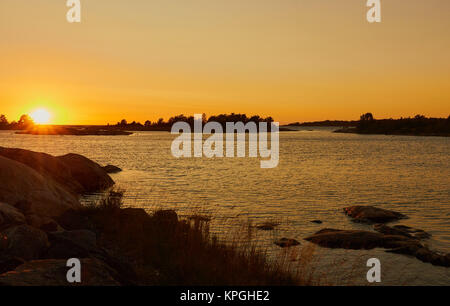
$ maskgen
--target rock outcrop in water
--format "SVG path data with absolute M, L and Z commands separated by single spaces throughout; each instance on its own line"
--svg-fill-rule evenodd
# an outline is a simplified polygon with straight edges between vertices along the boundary
M 450 267 L 450 254 L 445 255 L 431 250 L 426 247 L 416 237 L 409 237 L 403 234 L 399 235 L 359 230 L 349 230 L 329 229 L 325 228 L 304 239 L 323 247 L 332 248 L 355 249 L 355 250 L 362 249 L 384 248 L 394 253 L 409 255 L 413 256 L 424 262 L 428 262 L 434 265 Z
M 402 219 L 406 219 L 408 217 L 400 213 L 389 210 L 379 208 L 371 206 L 352 206 L 344 208 L 344 212 L 349 216 L 353 218 L 353 221 L 357 222 L 370 223 L 385 223 Z
M 122 170 L 122 169 L 116 166 L 112 165 L 106 165 L 108 166 L 104 166 L 103 168 L 108 174 L 121 172 Z
M 385 248 L 388 252 L 413 256 L 422 261 L 440 266 L 450 267 L 450 254 L 443 254 L 431 250 L 421 242 L 424 239 L 428 239 L 431 235 L 423 230 L 403 225 L 395 225 L 391 227 L 384 224 L 388 222 L 406 219 L 406 215 L 393 211 L 370 206 L 353 206 L 344 208 L 344 212 L 354 219 L 352 221 L 371 224 L 375 223 L 374 228 L 375 231 L 355 230 L 345 230 L 325 228 L 306 238 L 306 240 L 323 247 L 330 248 L 334 248 L 353 249 L 358 250 L 362 249 Z
M 72 178 L 82 186 L 83 192 L 94 192 L 103 190 L 108 188 L 114 185 L 114 182 L 111 178 L 106 172 L 100 165 L 85 157 L 81 155 L 75 154 L 67 154 L 67 155 L 56 157 L 58 159 L 66 164 L 70 171 Z
M 300 245 L 300 241 L 299 243 L 297 240 L 290 238 L 280 238 L 282 239 L 277 239 L 274 243 L 279 246 L 283 248 Z

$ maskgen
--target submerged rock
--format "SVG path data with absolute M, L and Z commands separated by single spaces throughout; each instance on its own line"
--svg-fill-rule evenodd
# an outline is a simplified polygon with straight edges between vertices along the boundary
M 408 217 L 398 212 L 393 211 L 379 208 L 371 206 L 352 206 L 344 208 L 344 212 L 349 216 L 353 218 L 353 221 L 357 222 L 372 223 L 386 223 L 388 222 L 407 218 Z
M 431 235 L 423 230 L 419 229 L 416 229 L 408 226 L 402 225 L 396 225 L 391 227 L 383 224 L 376 224 L 375 226 L 374 224 L 374 229 L 378 232 L 389 235 L 399 235 L 404 236 L 409 238 L 420 239 L 427 239 L 431 237 Z
M 404 240 L 404 237 L 398 236 L 390 236 L 386 239 L 386 235 L 380 233 L 360 230 L 341 230 L 325 228 L 304 239 L 324 247 L 333 248 L 356 249 L 372 249 L 378 247 L 387 247 L 393 243 Z
M 274 230 L 275 227 L 279 225 L 279 223 L 273 222 L 266 222 L 256 226 L 256 228 L 260 230 L 264 230 L 268 231 L 270 230 Z
M 112 165 L 109 165 L 102 167 L 107 173 L 117 173 L 122 171 L 122 169 L 116 166 Z
M 313 223 L 320 224 L 324 223 L 320 220 L 316 219 L 317 220 L 312 220 L 311 222 Z
M 276 240 L 274 243 L 279 246 L 283 248 L 288 247 L 295 246 L 300 244 L 301 243 L 296 240 L 291 238 L 283 238 Z

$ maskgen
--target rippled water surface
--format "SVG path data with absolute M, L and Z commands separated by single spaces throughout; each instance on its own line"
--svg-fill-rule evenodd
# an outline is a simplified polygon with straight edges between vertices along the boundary
M 398 211 L 411 217 L 400 223 L 424 229 L 433 235 L 427 243 L 431 248 L 450 253 L 450 138 L 428 137 L 338 134 L 327 128 L 316 129 L 280 133 L 280 162 L 278 167 L 273 169 L 260 169 L 259 159 L 251 158 L 173 158 L 170 151 L 171 143 L 175 136 L 164 132 L 139 132 L 129 136 L 43 136 L 17 135 L 9 131 L 0 131 L 0 146 L 24 148 L 59 155 L 71 152 L 82 154 L 102 164 L 114 164 L 125 170 L 112 176 L 117 184 L 126 190 L 125 205 L 150 209 L 157 207 L 174 208 L 182 215 L 200 211 L 213 215 L 212 227 L 219 232 L 227 232 L 246 221 L 256 224 L 269 220 L 274 220 L 281 223 L 275 232 L 257 232 L 255 238 L 266 244 L 270 251 L 276 252 L 271 242 L 278 237 L 288 237 L 300 240 L 324 227 L 348 229 L 372 229 L 367 225 L 352 223 L 342 212 L 342 208 L 351 205 L 372 205 Z M 326 258 L 363 258 L 375 256 L 382 257 L 393 272 L 385 275 L 386 282 L 390 284 L 450 284 L 449 268 L 436 267 L 405 256 L 388 254 L 381 250 L 365 251 L 330 250 L 320 249 L 324 261 L 330 263 Z M 403 265 L 411 268 L 403 269 L 401 278 L 395 267 Z M 323 224 L 310 223 L 315 219 L 323 220 Z

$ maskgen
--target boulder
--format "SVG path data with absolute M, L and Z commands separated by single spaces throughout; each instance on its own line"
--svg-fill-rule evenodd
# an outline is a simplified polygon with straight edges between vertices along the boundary
M 57 157 L 47 154 L 20 149 L 0 147 L 0 156 L 17 161 L 33 169 L 44 177 L 48 177 L 57 182 L 73 193 L 79 194 L 89 192 L 99 191 L 111 187 L 114 183 L 107 173 L 101 166 L 89 159 L 80 155 L 74 154 L 68 154 L 63 156 Z
M 30 260 L 38 258 L 44 253 L 49 245 L 49 242 L 46 234 L 40 230 L 27 225 L 20 225 L 8 228 L 0 233 L 0 238 L 2 241 L 0 244 L 0 250 L 4 255 L 18 257 L 26 260 Z
M 0 183 L 0 201 L 15 207 L 19 202 L 24 202 L 28 203 L 29 209 L 37 214 L 51 217 L 56 216 L 68 209 L 73 208 L 77 209 L 81 207 L 77 197 L 68 191 L 59 184 L 52 180 L 44 177 L 33 169 L 19 162 L 0 156 Z
M 353 218 L 353 221 L 357 222 L 370 223 L 385 223 L 402 219 L 406 219 L 408 217 L 400 213 L 389 210 L 379 208 L 371 206 L 352 206 L 344 208 L 344 212 L 349 216 Z
M 66 230 L 73 230 L 86 229 L 90 230 L 94 229 L 94 225 L 92 221 L 88 216 L 84 215 L 82 210 L 78 210 L 70 209 L 55 218 L 56 222 Z
M 100 247 L 110 250 L 115 254 L 121 254 L 133 262 L 135 259 L 144 260 L 144 251 L 145 243 L 149 238 L 148 228 L 153 226 L 152 218 L 146 213 L 144 209 L 129 208 L 118 209 L 107 211 L 94 211 L 90 217 L 98 230 L 97 242 Z M 160 226 L 155 226 L 167 233 L 167 228 Z
M 81 155 L 71 153 L 63 156 L 57 157 L 57 159 L 65 163 L 70 170 L 72 176 L 83 188 L 83 193 L 90 192 L 100 191 L 108 188 L 114 185 L 114 182 L 111 178 L 106 172 L 100 165 L 85 157 Z
M 68 259 L 59 259 L 37 260 L 27 262 L 19 266 L 13 271 L 7 272 L 0 275 L 0 285 L 7 286 L 117 286 L 121 284 L 114 279 L 113 275 L 117 273 L 113 269 L 103 262 L 97 259 L 89 258 L 84 259 L 80 259 L 81 265 L 81 283 L 69 283 L 67 280 L 67 273 L 70 268 L 66 266 Z
M 117 173 L 122 171 L 122 169 L 116 166 L 112 165 L 106 165 L 108 166 L 104 166 L 103 169 L 108 173 Z
M 112 273 L 112 277 L 123 285 L 136 285 L 137 276 L 133 267 L 128 263 L 124 261 L 120 257 L 113 256 L 105 249 L 98 246 L 96 235 L 94 232 L 87 230 L 76 230 L 72 231 L 67 231 L 52 233 L 48 234 L 51 246 L 43 257 L 51 259 L 85 258 L 95 258 L 105 263 L 110 267 L 114 269 L 114 273 Z
M 296 240 L 291 238 L 283 238 L 276 240 L 274 243 L 279 246 L 283 248 L 288 247 L 295 246 L 300 244 L 301 243 Z
M 70 258 L 77 258 L 90 257 L 96 254 L 102 254 L 102 251 L 97 246 L 96 234 L 94 232 L 87 230 L 75 230 L 73 231 L 63 231 L 48 234 L 50 245 L 45 255 L 45 258 L 61 259 Z
M 62 229 L 61 228 L 58 224 L 57 224 L 55 220 L 49 217 L 37 215 L 35 214 L 29 214 L 31 215 L 26 215 L 26 219 L 27 223 L 28 224 L 34 227 L 42 230 L 46 232 L 54 232 Z
M 51 155 L 22 149 L 12 148 L 6 148 L 0 147 L 0 156 L 17 161 L 33 169 L 44 177 L 49 177 L 63 186 L 67 189 L 74 193 L 80 193 L 84 192 L 84 188 L 78 181 L 73 178 L 69 166 L 61 160 Z
M 24 224 L 26 221 L 25 217 L 19 210 L 12 206 L 7 204 L 3 203 L 0 202 L 0 230 L 2 230 L 8 227 L 9 227 L 20 224 Z

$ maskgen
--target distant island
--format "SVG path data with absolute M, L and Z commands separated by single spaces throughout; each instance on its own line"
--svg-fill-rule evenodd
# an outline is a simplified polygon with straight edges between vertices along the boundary
M 372 113 L 366 113 L 361 116 L 355 127 L 344 127 L 334 132 L 339 133 L 347 133 L 370 134 L 399 135 L 431 136 L 442 136 L 446 137 L 450 136 L 450 116 L 447 118 L 428 118 L 422 115 L 417 115 L 413 118 L 387 119 L 374 119 Z
M 192 128 L 194 125 L 194 116 L 185 116 L 183 113 L 169 118 L 166 122 L 163 118 L 161 118 L 154 122 L 147 120 L 144 124 L 134 121 L 130 123 L 125 119 L 122 120 L 113 126 L 108 124 L 107 128 L 112 129 L 118 129 L 130 131 L 171 131 L 172 125 L 177 122 L 187 122 Z M 263 117 L 256 115 L 249 116 L 245 114 L 236 113 L 213 115 L 209 117 L 204 113 L 202 115 L 202 123 L 205 124 L 209 122 L 219 122 L 225 130 L 226 122 L 242 122 L 245 124 L 251 122 L 257 123 L 262 122 L 270 123 L 275 121 L 272 117 Z
M 181 114 L 176 116 L 171 117 L 166 121 L 162 118 L 154 122 L 148 120 L 143 123 L 133 121 L 129 123 L 125 118 L 115 124 L 82 126 L 72 125 L 63 126 L 61 125 L 36 125 L 28 115 L 22 115 L 18 121 L 8 122 L 6 115 L 0 115 L 0 130 L 17 130 L 16 134 L 41 135 L 66 135 L 85 136 L 89 135 L 102 136 L 131 135 L 133 131 L 161 131 L 170 132 L 173 124 L 177 122 L 187 122 L 192 128 L 194 125 L 194 117 Z M 230 113 L 232 114 L 223 114 L 210 116 L 209 119 L 204 113 L 202 119 L 202 123 L 205 124 L 209 122 L 219 122 L 225 130 L 226 122 L 242 122 L 245 124 L 252 122 L 256 123 L 263 122 L 270 123 L 274 121 L 272 117 L 262 117 L 258 115 L 249 116 L 242 114 Z M 294 130 L 284 127 L 280 127 L 278 131 L 294 131 Z
M 324 126 L 329 127 L 335 126 L 342 127 L 356 127 L 358 123 L 358 121 L 353 121 L 333 120 L 327 120 L 323 121 L 305 122 L 302 123 L 298 122 L 291 123 L 286 125 L 286 126 L 301 127 L 320 127 Z
M 41 135 L 63 135 L 86 136 L 128 136 L 134 133 L 120 130 L 108 130 L 103 127 L 93 126 L 80 127 L 62 126 L 40 126 L 37 128 L 28 129 L 20 131 L 17 131 L 16 134 Z

